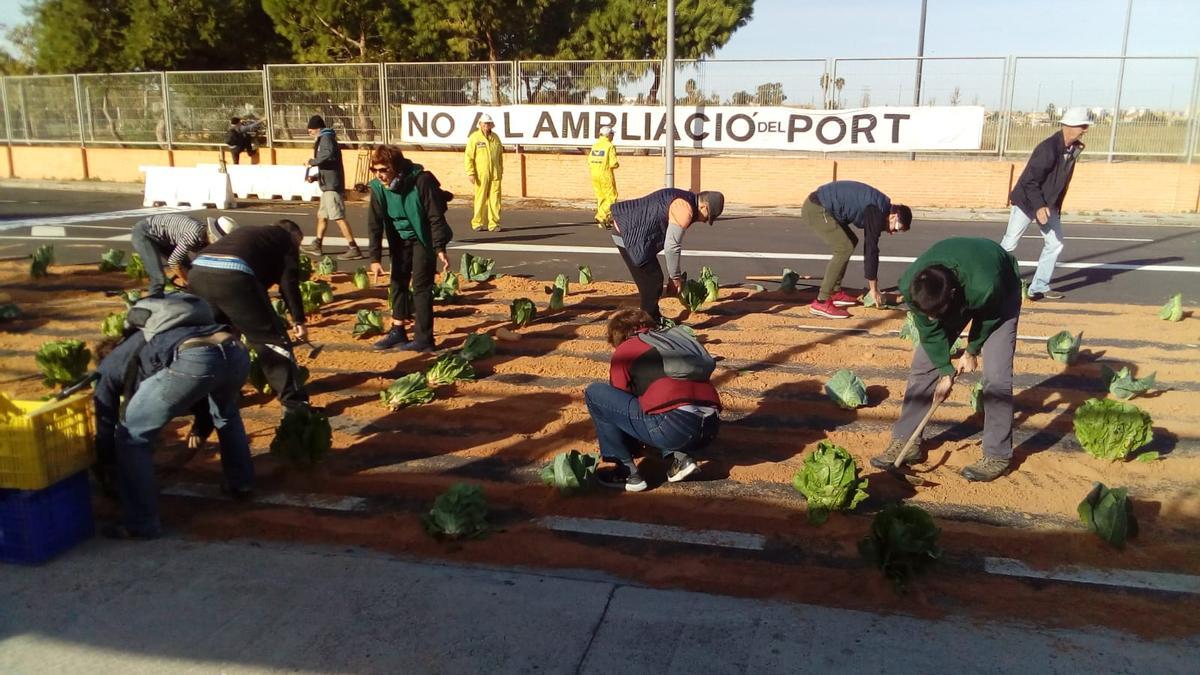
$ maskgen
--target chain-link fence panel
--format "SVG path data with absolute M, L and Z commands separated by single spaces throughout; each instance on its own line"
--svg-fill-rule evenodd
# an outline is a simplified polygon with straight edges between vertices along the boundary
M 204 71 L 167 73 L 167 87 L 171 124 L 171 139 L 175 145 L 224 145 L 228 134 L 231 118 L 238 117 L 244 123 L 266 120 L 265 92 L 262 71 Z M 261 132 L 261 138 L 265 141 L 266 133 L 265 127 Z
M 311 142 L 307 132 L 307 122 L 313 114 L 320 114 L 328 126 L 337 130 L 339 142 L 354 144 L 382 143 L 384 125 L 379 64 L 329 64 L 325 65 L 267 65 L 269 103 L 272 123 L 271 142 Z
M 84 140 L 85 144 L 161 145 L 166 148 L 168 140 L 162 73 L 131 73 L 127 74 L 83 74 L 78 76 Z
M 11 141 L 42 142 L 63 142 L 76 143 L 80 142 L 79 123 L 79 110 L 77 106 L 74 77 L 70 75 L 55 75 L 51 76 L 24 76 L 3 78 L 11 127 L 9 131 Z
M 1058 131 L 1058 124 L 1066 107 L 1087 107 L 1093 114 L 1093 123 L 1083 141 L 1089 146 L 1083 159 L 1094 159 L 1107 154 L 1112 123 L 1111 107 L 1115 99 L 1119 58 L 1017 57 L 1014 61 L 1014 69 L 1008 126 L 1004 154 L 1028 155 L 1040 141 Z
M 519 97 L 520 103 L 555 104 L 657 105 L 662 103 L 662 60 L 629 60 L 625 61 L 521 61 L 517 64 Z
M 0 139 L 9 140 L 8 107 L 6 101 L 7 96 L 5 90 L 2 80 L 0 80 Z
M 1114 154 L 1122 157 L 1151 158 L 1185 157 L 1187 153 L 1188 131 L 1191 120 L 1190 100 L 1197 67 L 1197 58 L 1130 58 L 1126 59 L 1121 96 L 1120 114 L 1116 116 L 1117 131 L 1115 141 Z M 1093 131 L 1089 129 L 1090 142 L 1094 145 L 1098 141 Z
M 401 137 L 401 107 L 406 104 L 451 105 L 509 105 L 516 101 L 513 73 L 514 62 L 467 62 L 463 63 L 390 63 L 385 65 L 385 89 L 387 94 L 389 137 L 396 140 Z
M 681 104 L 791 106 L 801 108 L 821 108 L 824 100 L 821 75 L 826 71 L 826 59 L 804 59 L 800 60 L 676 60 L 676 103 Z

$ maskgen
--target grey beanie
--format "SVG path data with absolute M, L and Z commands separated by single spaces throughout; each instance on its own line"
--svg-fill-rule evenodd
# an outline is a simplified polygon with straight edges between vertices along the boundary
M 698 194 L 697 198 L 699 203 L 707 204 L 709 213 L 707 221 L 710 225 L 722 214 L 724 205 L 724 197 L 722 193 L 717 191 L 703 191 Z

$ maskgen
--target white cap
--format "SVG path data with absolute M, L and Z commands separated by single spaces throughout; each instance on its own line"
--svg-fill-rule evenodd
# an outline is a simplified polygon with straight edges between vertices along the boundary
M 209 242 L 213 243 L 239 227 L 237 221 L 232 218 L 225 216 L 221 216 L 215 219 L 211 218 L 207 219 Z
M 601 127 L 598 132 L 600 136 L 609 136 L 615 134 L 611 126 L 606 125 Z
M 479 124 L 487 123 L 494 124 L 492 117 L 488 114 L 482 114 L 479 119 Z
M 1081 126 L 1086 126 L 1092 124 L 1087 108 L 1083 107 L 1071 107 L 1065 111 L 1060 122 L 1061 125 L 1074 127 Z

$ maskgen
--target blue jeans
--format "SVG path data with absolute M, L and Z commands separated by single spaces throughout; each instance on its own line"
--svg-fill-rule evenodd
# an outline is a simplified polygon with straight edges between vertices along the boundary
M 165 275 L 163 269 L 163 261 L 170 251 L 162 251 L 158 242 L 147 234 L 148 220 L 144 219 L 134 225 L 131 231 L 131 244 L 140 257 L 149 279 L 149 294 L 153 295 L 162 292 L 165 286 Z
M 208 345 L 179 351 L 172 364 L 143 381 L 127 405 L 123 421 L 119 423 L 115 434 L 123 525 L 132 532 L 154 536 L 161 531 L 152 453 L 161 429 L 174 418 L 188 413 L 196 403 L 207 398 L 220 443 L 222 468 L 228 486 L 232 489 L 251 488 L 254 480 L 254 471 L 247 437 L 239 411 L 240 390 L 249 372 L 249 356 L 244 346 L 235 339 L 220 345 Z
M 704 417 L 679 409 L 660 414 L 648 414 L 643 412 L 636 396 L 605 383 L 593 383 L 585 389 L 585 402 L 595 427 L 602 458 L 632 464 L 631 445 L 641 443 L 659 449 L 665 458 L 676 452 L 688 453 L 704 448 L 717 434 L 720 420 L 716 414 Z
M 1051 209 L 1048 221 L 1045 225 L 1038 224 L 1045 242 L 1039 258 L 1036 270 L 1028 289 L 1029 294 L 1050 291 L 1050 282 L 1056 262 L 1063 249 L 1060 215 L 1057 210 Z M 1030 224 L 1035 221 L 1026 216 L 1018 206 L 1012 206 L 1008 226 L 1000 245 L 1010 253 L 1016 249 L 1020 239 Z

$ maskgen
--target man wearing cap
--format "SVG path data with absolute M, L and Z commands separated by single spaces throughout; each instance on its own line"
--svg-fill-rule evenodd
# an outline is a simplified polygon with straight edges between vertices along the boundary
M 340 147 L 334 129 L 328 128 L 320 115 L 312 115 L 307 126 L 310 137 L 314 138 L 314 157 L 307 162 L 308 167 L 317 167 L 317 176 L 308 175 L 306 179 L 310 182 L 318 180 L 322 191 L 317 217 L 316 237 L 313 243 L 303 246 L 304 250 L 319 256 L 324 254 L 322 244 L 328 221 L 333 220 L 348 243 L 348 249 L 337 258 L 343 260 L 357 260 L 365 258 L 358 246 L 345 217 L 344 193 L 345 189 L 345 177 Z
M 638 288 L 641 308 L 656 321 L 661 322 L 658 302 L 665 291 L 668 295 L 677 295 L 686 279 L 681 267 L 682 239 L 688 228 L 695 222 L 705 222 L 711 225 L 723 211 L 724 199 L 722 192 L 704 191 L 697 194 L 689 191 L 665 187 L 642 198 L 616 202 L 612 207 L 614 233 L 612 237 Z M 669 280 L 664 290 L 664 273 L 656 257 L 659 251 L 665 251 Z
M 611 227 L 612 216 L 611 209 L 618 197 L 614 171 L 619 165 L 616 149 L 612 142 L 614 132 L 611 126 L 602 126 L 599 130 L 599 136 L 590 151 L 588 162 L 590 169 L 592 185 L 597 199 L 596 221 L 601 228 Z
M 231 218 L 223 216 L 213 221 L 211 228 L 194 218 L 183 214 L 172 213 L 151 216 L 136 223 L 131 230 L 131 244 L 141 259 L 144 268 L 150 280 L 149 295 L 162 296 L 167 278 L 163 267 L 172 268 L 185 283 L 191 260 L 202 249 L 228 231 L 237 227 L 237 223 Z
M 1086 146 L 1080 140 L 1087 131 L 1090 123 L 1087 108 L 1074 107 L 1066 110 L 1060 122 L 1062 129 L 1043 141 L 1034 149 L 1026 166 L 1010 194 L 1011 208 L 1009 222 L 1001 244 L 1006 251 L 1013 252 L 1027 228 L 1034 220 L 1038 223 L 1044 242 L 1035 272 L 1028 288 L 1027 296 L 1031 301 L 1062 299 L 1063 294 L 1050 289 L 1050 280 L 1057 260 L 1063 248 L 1062 237 L 1061 210 L 1078 157 Z
M 864 232 L 864 271 L 869 287 L 868 291 L 878 306 L 884 304 L 878 286 L 879 239 L 883 232 L 891 233 L 908 231 L 912 220 L 911 210 L 905 205 L 892 203 L 889 197 L 872 186 L 857 181 L 834 181 L 821 186 L 809 196 L 801 210 L 801 220 L 832 249 L 832 256 L 827 265 L 817 298 L 810 304 L 809 313 L 825 318 L 838 319 L 850 318 L 850 314 L 842 308 L 858 304 L 858 298 L 842 290 L 841 285 L 850 258 L 859 241 L 851 226 Z
M 465 151 L 465 167 L 468 178 L 475 187 L 473 212 L 471 226 L 474 231 L 482 231 L 485 227 L 489 231 L 499 231 L 501 212 L 501 186 L 503 174 L 503 146 L 499 138 L 493 131 L 494 123 L 490 115 L 484 114 L 479 117 L 478 128 L 469 135 Z

